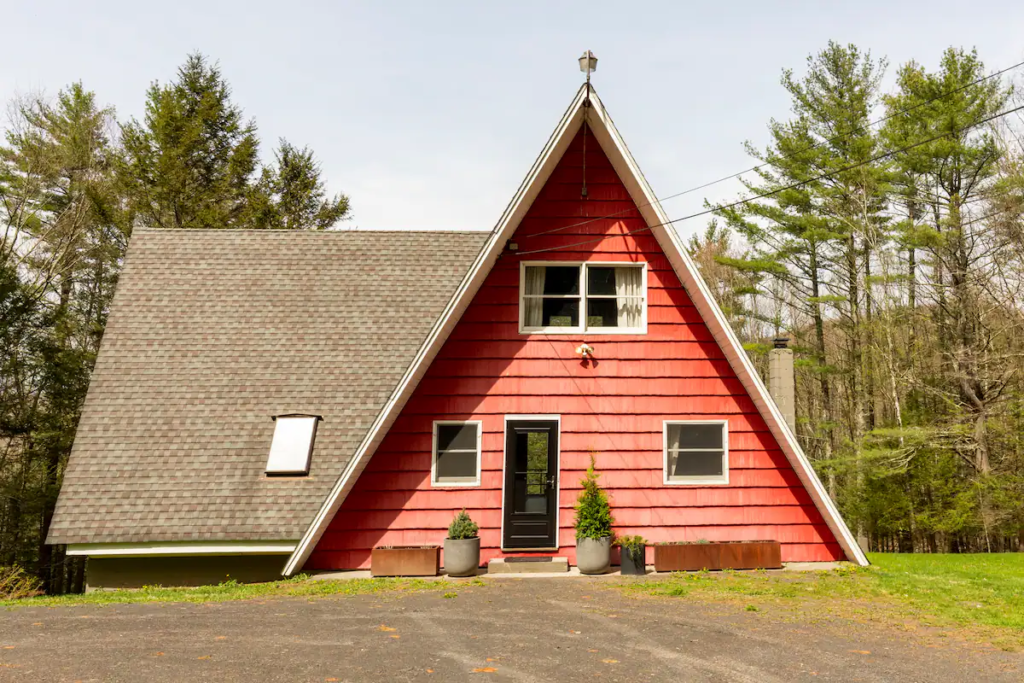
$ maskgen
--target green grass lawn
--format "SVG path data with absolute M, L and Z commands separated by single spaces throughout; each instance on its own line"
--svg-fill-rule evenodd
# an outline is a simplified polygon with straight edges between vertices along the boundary
M 867 568 L 846 567 L 828 572 L 736 572 L 675 574 L 668 577 L 626 584 L 625 589 L 645 594 L 712 599 L 732 599 L 746 601 L 751 611 L 789 604 L 822 603 L 828 612 L 840 615 L 856 615 L 891 621 L 911 619 L 927 625 L 979 628 L 1003 643 L 1024 648 L 1024 554 L 976 554 L 972 555 L 880 554 L 869 554 L 872 566 Z
M 340 581 L 329 580 L 314 581 L 303 575 L 288 579 L 269 583 L 241 584 L 233 581 L 217 585 L 191 588 L 176 588 L 153 586 L 130 590 L 97 591 L 84 594 L 55 596 L 42 596 L 9 600 L 0 600 L 0 607 L 9 608 L 39 606 L 49 607 L 58 606 L 159 602 L 191 602 L 195 603 L 268 598 L 275 597 L 318 597 L 340 595 L 354 595 L 389 592 L 426 591 L 449 591 L 468 584 L 441 580 L 385 578 L 355 579 Z M 482 582 L 474 580 L 468 585 L 478 585 Z

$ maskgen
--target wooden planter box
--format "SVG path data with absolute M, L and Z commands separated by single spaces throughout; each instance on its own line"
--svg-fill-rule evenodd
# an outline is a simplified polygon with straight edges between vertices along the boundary
M 721 542 L 656 545 L 654 556 L 655 569 L 659 572 L 734 569 L 773 569 L 782 568 L 780 542 L 772 541 L 742 541 L 740 542 Z
M 373 548 L 371 556 L 371 575 L 375 577 L 382 576 L 437 576 L 440 572 L 440 546 L 392 546 Z

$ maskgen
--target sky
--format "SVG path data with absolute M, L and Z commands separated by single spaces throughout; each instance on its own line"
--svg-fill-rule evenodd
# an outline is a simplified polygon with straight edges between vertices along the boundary
M 600 59 L 593 84 L 656 194 L 665 196 L 753 166 L 741 143 L 764 146 L 769 120 L 789 117 L 789 101 L 779 82 L 783 68 L 803 73 L 807 58 L 832 40 L 856 45 L 890 61 L 885 84 L 891 87 L 897 66 L 911 59 L 933 69 L 947 46 L 975 47 L 991 72 L 1024 60 L 1024 3 L 1016 2 L 818 2 L 525 2 L 231 2 L 181 0 L 171 3 L 0 0 L 5 42 L 0 69 L 0 102 L 19 94 L 52 94 L 78 79 L 123 120 L 142 116 L 146 90 L 153 81 L 169 81 L 189 52 L 199 51 L 217 61 L 233 89 L 233 99 L 257 123 L 267 157 L 279 138 L 314 149 L 330 191 L 348 194 L 354 214 L 340 226 L 367 229 L 492 229 L 583 80 L 576 59 L 588 48 Z M 700 210 L 704 202 L 736 197 L 742 188 L 735 180 L 663 204 L 672 218 Z M 684 236 L 703 229 L 707 218 L 677 224 Z

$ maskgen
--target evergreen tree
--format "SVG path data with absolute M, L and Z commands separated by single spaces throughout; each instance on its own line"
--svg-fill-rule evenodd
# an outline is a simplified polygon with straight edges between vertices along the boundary
M 787 122 L 772 121 L 768 127 L 772 140 L 763 152 L 748 144 L 748 151 L 761 162 L 755 180 L 746 182 L 749 193 L 762 199 L 718 211 L 730 227 L 739 231 L 753 247 L 745 258 L 727 260 L 736 268 L 760 275 L 770 297 L 774 281 L 786 290 L 787 322 L 798 342 L 798 351 L 807 351 L 813 363 L 803 363 L 817 383 L 820 402 L 809 417 L 811 452 L 820 459 L 830 460 L 840 439 L 833 429 L 841 410 L 851 414 L 849 439 L 856 443 L 862 435 L 870 404 L 863 404 L 860 386 L 865 375 L 861 356 L 860 319 L 869 298 L 865 295 L 863 268 L 877 244 L 883 204 L 883 169 L 870 161 L 876 153 L 876 141 L 867 121 L 878 95 L 879 83 L 885 64 L 851 46 L 829 43 L 825 50 L 809 58 L 807 74 L 798 79 L 790 69 L 783 73 L 782 84 L 791 95 L 794 118 Z M 826 344 L 826 328 L 833 313 L 841 317 L 850 341 L 837 349 Z M 844 387 L 835 386 L 836 371 L 843 371 Z M 847 357 L 841 366 L 831 360 L 840 351 Z M 830 478 L 830 491 L 836 493 L 836 482 Z
M 320 165 L 309 148 L 298 149 L 282 138 L 279 148 L 275 152 L 275 165 L 264 167 L 250 200 L 251 227 L 277 229 L 312 229 L 321 230 L 329 228 L 349 215 L 349 199 L 341 193 L 328 198 L 326 187 L 321 177 Z
M 258 140 L 255 123 L 243 119 L 242 110 L 230 101 L 231 89 L 218 68 L 200 54 L 191 54 L 180 69 L 176 80 L 166 85 L 155 83 L 149 89 L 143 123 L 133 120 L 122 126 L 123 159 L 120 175 L 136 224 L 164 228 L 223 228 L 246 227 L 244 220 L 248 213 L 247 201 L 258 166 Z
M 113 120 L 111 110 L 97 108 L 94 95 L 77 83 L 59 93 L 53 104 L 37 99 L 18 102 L 6 146 L 0 148 L 3 182 L 5 232 L 2 264 L 7 272 L 4 341 L 10 362 L 0 369 L 5 392 L 18 399 L 6 402 L 0 438 L 15 439 L 19 466 L 0 473 L 0 486 L 16 491 L 8 500 L 0 545 L 19 556 L 18 562 L 35 568 L 49 591 L 61 592 L 81 576 L 81 562 L 65 564 L 62 552 L 43 543 L 56 501 L 64 465 L 69 454 L 123 250 L 118 197 L 112 175 L 113 150 L 107 134 Z
M 613 521 L 607 494 L 597 481 L 600 475 L 596 473 L 595 468 L 594 456 L 591 454 L 591 460 L 585 475 L 580 483 L 581 488 L 575 508 L 575 517 L 574 524 L 577 539 L 591 539 L 598 540 L 604 538 L 611 537 Z

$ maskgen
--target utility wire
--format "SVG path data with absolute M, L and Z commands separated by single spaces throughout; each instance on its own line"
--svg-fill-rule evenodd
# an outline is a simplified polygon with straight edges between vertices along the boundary
M 907 146 L 880 154 L 865 160 L 831 172 L 825 173 L 751 197 L 718 206 L 661 223 L 653 224 L 641 229 L 606 235 L 561 246 L 517 252 L 519 256 L 566 249 L 598 242 L 611 238 L 622 237 L 649 231 L 656 227 L 671 225 L 720 211 L 729 209 L 790 190 L 799 188 L 814 182 L 841 174 L 880 160 L 911 150 L 957 133 L 963 132 L 1024 109 L 1024 104 L 1015 108 L 977 121 L 971 125 L 943 133 Z
M 825 144 L 831 144 L 845 139 L 859 132 L 863 132 L 869 128 L 913 111 L 1018 68 L 1024 65 L 1023 61 L 998 71 L 914 105 L 869 122 L 845 133 L 827 139 L 820 143 L 816 142 L 785 156 L 792 156 L 808 151 Z M 766 162 L 676 193 L 637 206 L 638 209 L 649 206 L 655 202 L 662 202 L 683 196 L 744 175 L 770 165 Z M 586 225 L 601 220 L 616 218 L 634 210 L 630 208 L 604 216 L 591 218 L 583 221 L 545 231 L 522 235 L 517 239 L 524 239 L 548 234 Z

